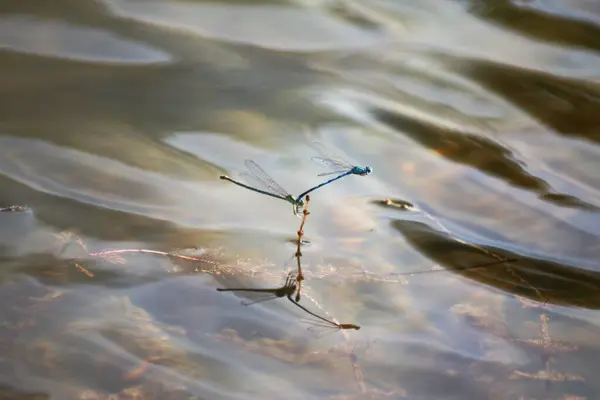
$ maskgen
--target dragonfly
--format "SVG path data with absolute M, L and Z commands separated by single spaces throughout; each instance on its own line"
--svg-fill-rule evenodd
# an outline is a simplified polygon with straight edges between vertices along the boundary
M 316 318 L 316 320 L 302 319 L 303 322 L 313 325 L 313 327 L 307 328 L 316 335 L 321 336 L 328 333 L 346 329 L 350 329 L 359 330 L 360 326 L 353 324 L 338 324 L 314 313 L 298 303 L 292 297 L 296 290 L 296 277 L 294 273 L 290 272 L 287 277 L 284 286 L 277 288 L 269 288 L 265 289 L 259 288 L 217 288 L 217 291 L 223 292 L 228 291 L 234 291 L 254 293 L 260 296 L 257 300 L 247 301 L 240 302 L 246 306 L 278 298 L 286 297 L 291 302 L 295 305 Z M 320 333 L 321 329 L 324 333 Z
M 301 309 L 315 318 L 317 320 L 307 319 L 301 319 L 301 322 L 306 323 L 312 325 L 312 327 L 306 328 L 318 336 L 323 336 L 326 334 L 338 331 L 345 330 L 359 330 L 360 326 L 355 324 L 349 323 L 336 323 L 316 314 L 292 299 L 291 296 L 287 296 L 288 300 Z
M 369 174 L 374 170 L 369 166 L 362 167 L 354 165 L 338 156 L 330 156 L 327 151 L 324 145 L 319 142 L 312 142 L 312 146 L 320 153 L 322 157 L 311 157 L 312 160 L 333 170 L 334 171 L 319 174 L 318 176 L 325 176 L 337 174 L 337 176 L 326 181 L 309 189 L 298 196 L 296 200 L 301 201 L 305 196 L 313 191 L 342 178 L 349 175 L 354 175 L 365 176 Z
M 304 201 L 299 198 L 296 198 L 284 189 L 269 176 L 257 163 L 252 160 L 245 160 L 245 164 L 249 172 L 244 172 L 240 175 L 257 187 L 254 187 L 240 182 L 226 175 L 220 175 L 220 179 L 226 180 L 249 190 L 268 196 L 280 199 L 288 202 L 293 205 L 293 211 L 295 215 L 300 217 L 301 210 L 304 205 Z
M 319 338 L 323 337 L 332 333 L 337 332 L 343 330 L 359 330 L 360 326 L 353 324 L 349 323 L 339 324 L 329 320 L 326 320 L 327 322 L 320 321 L 311 319 L 303 318 L 299 320 L 301 323 L 312 325 L 306 329 L 311 332 L 315 336 Z
M 253 293 L 257 295 L 255 300 L 242 301 L 241 304 L 248 306 L 258 303 L 279 298 L 288 297 L 291 301 L 291 297 L 296 291 L 297 287 L 296 283 L 297 279 L 293 271 L 289 273 L 283 286 L 278 288 L 217 288 L 217 291 L 224 292 L 228 291 L 237 292 L 244 292 Z

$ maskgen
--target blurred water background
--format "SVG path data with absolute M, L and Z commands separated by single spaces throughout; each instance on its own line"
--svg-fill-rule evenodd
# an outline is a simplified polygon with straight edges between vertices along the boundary
M 267 0 L 263 1 L 73 0 L 36 1 L 4 0 L 0 5 L 0 207 L 27 205 L 25 212 L 0 212 L 0 399 L 592 399 L 599 398 L 600 310 L 600 2 L 593 0 Z M 298 223 L 289 204 L 253 193 L 218 179 L 219 174 L 238 175 L 246 158 L 254 159 L 293 195 L 321 182 L 310 140 L 318 140 L 343 157 L 375 169 L 369 177 L 348 177 L 313 193 L 303 249 L 303 305 L 320 314 L 362 326 L 359 331 L 316 338 L 298 318 L 307 316 L 284 299 L 243 307 L 241 295 L 216 292 L 216 287 L 278 287 L 293 264 Z M 88 255 L 109 249 L 144 249 L 193 255 L 203 262 L 146 254 Z M 490 260 L 490 254 L 520 259 L 509 265 L 469 270 L 461 268 Z M 404 272 L 438 270 L 410 276 Z

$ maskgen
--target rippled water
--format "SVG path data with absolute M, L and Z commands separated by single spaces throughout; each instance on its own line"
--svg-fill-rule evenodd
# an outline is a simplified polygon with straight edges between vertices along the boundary
M 223 2 L 149 0 L 57 0 L 49 2 L 4 2 L 0 7 L 0 184 L 0 207 L 28 206 L 0 213 L 0 350 L 0 394 L 3 399 L 476 399 L 592 399 L 600 396 L 597 368 L 600 355 L 600 174 L 600 3 L 595 0 L 249 1 Z M 299 320 L 308 316 L 284 298 L 243 307 L 244 295 L 215 290 L 224 287 L 278 287 L 294 264 L 294 242 L 299 223 L 289 204 L 253 193 L 218 179 L 220 173 L 238 177 L 247 158 L 255 160 L 294 195 L 320 182 L 321 168 L 310 161 L 312 139 L 319 140 L 336 153 L 375 170 L 369 177 L 350 176 L 314 192 L 304 232 L 302 305 L 320 315 L 361 326 L 360 330 L 317 337 Z M 195 256 L 201 262 L 153 253 L 96 253 L 115 249 L 142 249 Z M 519 259 L 515 263 L 475 269 L 464 268 L 493 260 L 492 255 Z

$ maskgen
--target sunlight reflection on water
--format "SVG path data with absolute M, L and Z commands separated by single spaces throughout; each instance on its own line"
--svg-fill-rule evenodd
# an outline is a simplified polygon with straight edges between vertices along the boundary
M 485 0 L 398 2 L 315 1 L 301 0 L 280 3 L 107 0 L 59 1 L 34 5 L 12 1 L 0 10 L 1 101 L 0 144 L 0 263 L 2 270 L 0 320 L 0 397 L 24 399 L 33 391 L 63 399 L 209 399 L 498 398 L 596 398 L 600 388 L 594 374 L 600 350 L 600 305 L 598 141 L 599 65 L 595 6 L 583 0 L 564 3 Z M 361 327 L 317 338 L 300 319 L 313 317 L 284 298 L 244 307 L 239 303 L 252 297 L 246 292 L 216 292 L 216 288 L 277 289 L 297 266 L 295 240 L 300 222 L 288 202 L 251 192 L 219 179 L 221 173 L 239 179 L 246 159 L 253 159 L 293 196 L 322 181 L 323 166 L 311 162 L 313 138 L 357 164 L 374 168 L 369 176 L 348 176 L 313 192 L 303 235 L 301 305 L 326 319 Z M 467 268 L 499 257 L 519 260 L 486 268 Z M 26 213 L 10 207 L 27 204 Z

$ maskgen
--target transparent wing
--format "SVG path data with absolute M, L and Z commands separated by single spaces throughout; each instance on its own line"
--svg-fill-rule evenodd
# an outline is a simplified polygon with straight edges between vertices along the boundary
M 330 152 L 328 148 L 321 143 L 317 141 L 312 141 L 311 145 L 322 157 L 312 157 L 315 162 L 324 163 L 320 160 L 326 160 L 325 161 L 341 167 L 336 169 L 345 169 L 352 168 L 353 164 L 341 157 Z M 332 167 L 326 164 L 325 165 L 331 168 Z M 316 161 L 315 158 L 320 159 Z
M 349 164 L 346 164 L 338 160 L 320 157 L 312 157 L 311 159 L 315 162 L 324 166 L 330 169 L 336 170 L 340 170 L 345 171 L 349 169 L 353 168 L 353 166 Z
M 257 293 L 247 292 L 243 295 L 249 298 L 246 300 L 241 301 L 241 303 L 245 306 L 249 306 L 258 303 L 260 303 L 278 298 L 275 294 L 271 293 Z
M 285 198 L 287 195 L 276 191 L 270 186 L 265 182 L 259 179 L 259 178 L 248 172 L 241 172 L 240 175 L 244 181 L 255 188 L 266 192 L 278 197 Z
M 290 194 L 278 184 L 259 166 L 254 161 L 250 160 L 245 160 L 245 164 L 249 171 L 249 173 L 245 172 L 241 174 L 244 178 L 249 180 L 253 184 L 264 190 L 269 192 L 283 197 L 286 197 Z
M 311 319 L 303 318 L 298 321 L 304 324 L 311 325 L 307 329 L 314 337 L 321 338 L 325 336 L 329 335 L 338 331 L 340 331 L 340 328 L 334 324 L 329 324 L 323 321 L 319 321 Z

